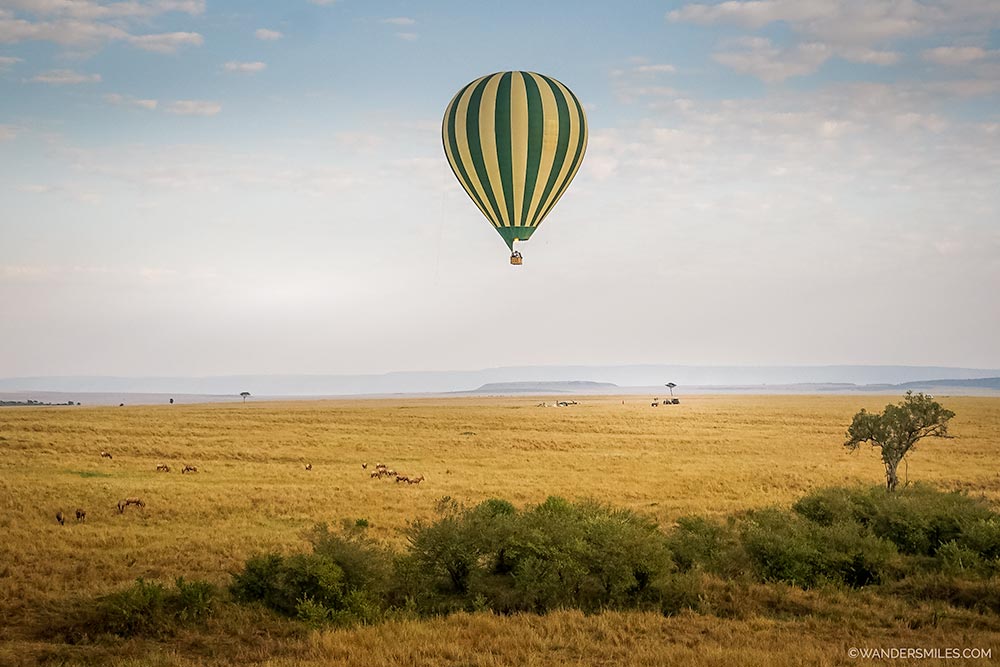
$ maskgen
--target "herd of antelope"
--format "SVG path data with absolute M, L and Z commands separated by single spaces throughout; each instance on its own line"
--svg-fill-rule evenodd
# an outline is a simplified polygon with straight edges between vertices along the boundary
M 377 463 L 370 475 L 371 479 L 393 479 L 398 483 L 419 484 L 425 479 L 423 475 L 411 476 L 399 473 L 395 470 L 391 469 L 384 463 Z M 124 514 L 128 507 L 133 506 L 141 509 L 145 509 L 145 503 L 140 497 L 128 497 L 119 501 L 116 506 L 119 514 Z M 86 511 L 78 507 L 75 514 L 77 522 L 86 522 Z M 171 467 L 165 463 L 160 463 L 155 466 L 156 472 L 171 473 Z M 198 473 L 198 467 L 191 465 L 185 465 L 181 470 L 181 474 Z M 56 521 L 61 525 L 65 525 L 66 515 L 60 510 L 55 515 Z M 113 456 L 110 452 L 101 451 L 99 456 L 113 461 Z M 308 463 L 303 466 L 306 471 L 312 471 L 312 464 Z M 368 463 L 362 463 L 362 469 L 368 469 Z
M 375 467 L 374 471 L 370 473 L 370 479 L 380 479 L 384 478 L 393 479 L 398 483 L 403 482 L 410 484 L 418 484 L 425 480 L 422 474 L 415 477 L 411 477 L 407 475 L 401 474 L 394 470 L 389 468 L 385 463 L 378 463 Z M 361 468 L 367 469 L 368 463 L 363 463 Z
M 117 503 L 117 510 L 119 514 L 123 514 L 129 506 L 134 506 L 140 509 L 145 509 L 145 503 L 140 497 L 129 497 L 121 500 Z M 77 522 L 86 522 L 86 511 L 80 508 L 76 508 L 75 514 Z M 194 473 L 198 473 L 198 467 L 191 465 L 185 465 L 181 470 L 181 474 Z M 162 463 L 156 466 L 155 471 L 168 473 L 172 470 L 169 465 Z M 65 525 L 66 515 L 60 510 L 55 515 L 56 521 L 61 525 Z M 113 455 L 107 451 L 101 451 L 99 456 L 113 461 Z

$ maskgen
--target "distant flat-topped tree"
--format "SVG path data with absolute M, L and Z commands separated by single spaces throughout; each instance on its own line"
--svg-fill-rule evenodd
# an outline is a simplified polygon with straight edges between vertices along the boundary
M 929 437 L 949 438 L 946 426 L 955 413 L 944 408 L 930 396 L 920 393 L 915 395 L 910 390 L 899 404 L 888 404 L 881 414 L 870 413 L 863 409 L 855 415 L 847 431 L 848 440 L 843 445 L 853 452 L 866 442 L 880 449 L 885 468 L 887 491 L 894 491 L 898 484 L 897 468 L 899 464 L 921 439 Z
M 246 399 L 251 396 L 251 393 L 247 391 L 244 391 L 239 394 L 243 399 L 244 404 L 246 400 Z

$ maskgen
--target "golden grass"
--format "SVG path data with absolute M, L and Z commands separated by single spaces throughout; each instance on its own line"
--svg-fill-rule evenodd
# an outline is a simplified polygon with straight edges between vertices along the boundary
M 255 550 L 303 548 L 301 531 L 318 521 L 367 518 L 375 535 L 397 543 L 408 520 L 431 517 L 435 501 L 446 495 L 472 503 L 496 495 L 520 505 L 542 501 L 547 495 L 595 499 L 635 509 L 666 525 L 684 514 L 719 514 L 772 504 L 786 505 L 809 490 L 826 485 L 882 482 L 881 464 L 873 451 L 848 454 L 841 445 L 849 418 L 860 408 L 879 409 L 891 398 L 880 396 L 695 396 L 677 406 L 650 408 L 648 398 L 588 398 L 569 408 L 536 408 L 542 398 L 339 401 L 107 408 L 3 408 L 0 415 L 0 655 L 36 654 L 46 618 L 75 596 L 94 596 L 125 586 L 136 578 L 203 578 L 221 584 Z M 289 659 L 326 664 L 622 664 L 616 645 L 637 658 L 627 664 L 684 664 L 685 648 L 651 639 L 678 627 L 679 620 L 640 614 L 585 617 L 566 612 L 541 618 L 476 615 L 317 634 Z M 949 489 L 963 489 L 1000 501 L 1000 399 L 956 397 L 939 399 L 958 414 L 951 427 L 956 439 L 923 443 L 911 458 L 908 477 Z M 723 621 L 707 616 L 685 622 L 705 625 L 709 651 L 698 664 L 731 664 L 730 639 L 750 652 L 740 664 L 764 664 L 782 638 L 810 631 L 765 620 Z M 787 652 L 785 664 L 843 664 L 843 645 L 832 640 L 811 644 L 814 653 Z M 370 479 L 360 463 L 384 462 L 401 472 L 426 475 L 419 486 Z M 369 663 L 347 649 L 348 644 L 381 645 L 383 637 L 409 636 L 400 649 L 380 648 Z M 510 650 L 482 654 L 473 646 L 481 633 L 510 638 Z M 70 517 L 78 506 L 87 511 L 87 523 L 59 526 L 53 516 L 60 509 Z M 586 655 L 573 653 L 580 638 L 604 634 L 610 638 Z M 141 496 L 148 506 L 118 515 L 115 503 L 126 496 Z M 185 662 L 183 651 L 160 657 L 171 665 Z M 198 466 L 198 474 L 179 474 L 185 463 Z M 160 462 L 171 464 L 170 474 L 154 471 Z M 100 459 L 101 449 L 112 452 L 114 460 Z

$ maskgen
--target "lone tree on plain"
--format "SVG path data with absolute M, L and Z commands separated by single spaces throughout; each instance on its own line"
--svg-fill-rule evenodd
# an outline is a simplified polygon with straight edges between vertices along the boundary
M 864 409 L 857 413 L 847 431 L 848 440 L 843 445 L 853 452 L 866 442 L 880 449 L 885 469 L 887 490 L 893 492 L 898 484 L 897 468 L 899 464 L 921 439 L 928 437 L 949 438 L 946 426 L 955 413 L 944 408 L 930 396 L 920 393 L 915 395 L 909 390 L 904 399 L 898 404 L 887 405 L 881 414 L 869 413 Z
M 250 392 L 246 391 L 244 391 L 240 393 L 240 395 L 243 399 L 244 404 L 246 400 L 246 399 L 251 396 Z

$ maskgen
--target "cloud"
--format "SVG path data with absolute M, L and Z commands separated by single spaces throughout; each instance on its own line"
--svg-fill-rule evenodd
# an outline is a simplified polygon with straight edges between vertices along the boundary
M 712 56 L 716 61 L 738 72 L 752 75 L 768 83 L 777 83 L 791 77 L 809 74 L 817 70 L 832 54 L 829 47 L 821 43 L 804 43 L 785 48 L 776 47 L 770 40 L 763 38 L 744 38 L 734 42 L 738 49 L 716 53 Z
M 418 39 L 419 35 L 414 32 L 397 32 L 396 35 L 399 38 L 406 41 L 414 41 Z
M 688 4 L 667 14 L 668 21 L 689 22 L 705 25 L 727 23 L 751 29 L 759 29 L 772 23 L 783 22 L 795 33 L 837 45 L 869 45 L 936 32 L 959 31 L 988 31 L 1000 25 L 1000 5 L 992 0 L 935 0 L 928 2 L 916 2 L 912 0 L 731 0 L 715 4 Z
M 894 51 L 873 49 L 864 47 L 852 47 L 843 49 L 837 53 L 844 59 L 856 63 L 873 64 L 883 66 L 890 66 L 899 63 L 902 58 L 901 54 Z
M 198 116 L 212 116 L 216 115 L 222 111 L 222 107 L 220 103 L 211 101 L 191 100 L 180 100 L 170 103 L 166 108 L 166 112 L 177 115 Z
M 668 73 L 672 73 L 676 72 L 676 67 L 669 64 L 642 64 L 635 67 L 634 71 L 638 73 L 651 74 Z
M 76 72 L 72 70 L 62 69 L 60 70 L 50 70 L 39 74 L 32 78 L 31 81 L 53 85 L 71 85 L 87 83 L 96 83 L 101 81 L 101 76 L 98 74 L 85 74 Z
M 963 65 L 983 60 L 990 56 L 991 52 L 979 47 L 938 47 L 929 50 L 925 50 L 922 55 L 924 60 L 937 64 L 950 66 Z
M 14 66 L 14 65 L 24 61 L 20 58 L 7 56 L 0 56 L 0 72 L 6 71 Z
M 128 38 L 128 42 L 132 45 L 143 50 L 159 53 L 174 53 L 180 48 L 186 46 L 201 46 L 204 42 L 203 36 L 198 33 L 190 32 L 167 33 L 132 36 Z
M 267 66 L 266 63 L 258 61 L 250 62 L 245 62 L 231 61 L 224 64 L 223 69 L 227 72 L 250 73 L 257 73 L 264 70 Z
M 257 39 L 263 41 L 276 41 L 282 39 L 285 35 L 279 31 L 262 28 L 256 30 L 254 34 Z
M 10 125 L 0 125 L 0 143 L 12 140 L 17 137 L 17 132 L 16 128 Z
M 886 66 L 897 65 L 903 58 L 901 53 L 888 47 L 895 43 L 931 35 L 960 38 L 965 41 L 988 39 L 994 30 L 1000 28 L 1000 2 L 989 0 L 728 0 L 714 4 L 691 3 L 669 12 L 666 18 L 672 22 L 685 22 L 706 25 L 730 24 L 753 31 L 777 24 L 790 33 L 790 45 L 780 48 L 767 43 L 760 47 L 716 54 L 715 59 L 720 63 L 770 82 L 774 82 L 813 72 L 829 57 L 838 56 L 850 62 Z M 941 64 L 965 64 L 983 59 L 985 52 L 974 47 L 942 47 L 924 52 L 924 59 Z
M 327 6 L 335 4 L 339 0 L 307 0 L 312 4 L 322 6 Z
M 143 49 L 159 52 L 173 52 L 179 45 L 200 44 L 201 36 L 194 33 L 133 34 L 132 27 L 146 28 L 154 18 L 168 13 L 201 14 L 205 11 L 205 0 L 122 0 L 115 2 L 99 2 L 95 0 L 3 0 L 4 9 L 0 9 L 0 43 L 16 43 L 24 41 L 48 41 L 64 46 L 97 49 L 112 41 L 122 41 Z
M 205 12 L 205 0 L 126 0 L 115 2 L 100 2 L 96 0 L 5 0 L 4 5 L 9 9 L 39 16 L 49 16 L 68 17 L 85 20 L 128 18 L 147 18 L 166 13 L 179 12 L 195 15 Z
M 416 20 L 408 17 L 395 17 L 391 18 L 382 19 L 382 23 L 401 26 L 405 26 L 412 25 L 416 24 Z
M 158 105 L 158 101 L 154 99 L 139 99 L 131 96 L 112 93 L 104 96 L 105 101 L 113 105 L 139 108 L 147 110 L 155 110 Z

